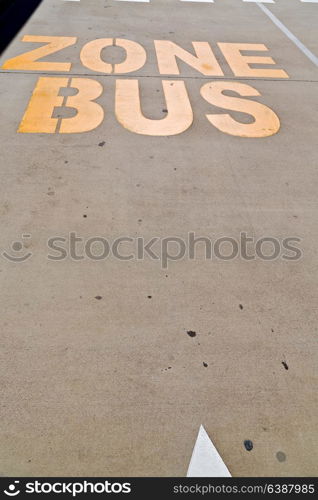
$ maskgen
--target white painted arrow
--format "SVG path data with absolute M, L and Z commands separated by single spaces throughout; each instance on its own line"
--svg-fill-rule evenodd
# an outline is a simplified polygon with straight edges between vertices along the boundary
M 232 477 L 217 450 L 210 439 L 204 427 L 201 424 L 192 455 L 187 474 L 187 477 Z

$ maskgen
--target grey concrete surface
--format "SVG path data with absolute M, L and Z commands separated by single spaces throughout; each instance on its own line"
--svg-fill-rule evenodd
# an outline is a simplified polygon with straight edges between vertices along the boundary
M 2 62 L 28 49 L 20 40 L 23 34 L 77 36 L 78 44 L 49 59 L 74 63 L 70 75 L 86 75 L 101 82 L 105 91 L 98 101 L 105 110 L 105 121 L 94 131 L 81 134 L 17 134 L 17 129 L 40 73 L 0 70 L 1 118 L 1 251 L 6 251 L 26 233 L 33 236 L 23 242 L 33 256 L 23 264 L 1 259 L 1 380 L 0 475 L 185 476 L 199 426 L 203 424 L 233 476 L 317 476 L 317 165 L 317 68 L 278 30 L 256 5 L 235 0 L 215 0 L 214 5 L 157 0 L 149 4 L 95 0 L 77 2 L 45 1 L 2 57 Z M 138 41 L 147 49 L 148 60 L 144 68 L 128 76 L 140 79 L 143 112 L 153 119 L 164 117 L 164 99 L 152 40 L 169 39 L 189 50 L 193 40 L 210 41 L 226 76 L 215 79 L 240 81 L 253 86 L 261 93 L 259 101 L 273 109 L 282 123 L 277 135 L 260 139 L 233 137 L 216 130 L 205 117 L 212 107 L 199 96 L 203 83 L 213 80 L 180 63 L 181 76 L 171 78 L 185 80 L 194 113 L 194 123 L 185 133 L 165 138 L 132 134 L 118 123 L 114 114 L 115 75 L 99 75 L 81 66 L 78 51 L 88 41 L 103 37 L 118 37 Z M 201 236 L 237 238 L 242 231 L 254 237 L 301 238 L 302 259 L 296 262 L 284 261 L 205 260 L 202 251 L 195 260 L 171 261 L 167 270 L 153 260 L 123 262 L 115 259 L 54 262 L 47 259 L 47 238 L 67 235 L 72 231 L 86 239 L 93 237 L 186 237 L 190 230 Z M 290 79 L 239 78 L 234 76 L 217 47 L 216 42 L 265 43 L 278 68 L 286 70 Z M 279 0 L 268 7 L 317 55 L 317 37 L 313 37 L 318 15 L 318 4 L 304 4 L 297 0 Z M 246 452 L 243 440 L 252 439 L 255 449 Z M 280 463 L 275 454 L 284 452 L 286 460 Z M 197 333 L 192 339 L 187 333 L 189 329 Z

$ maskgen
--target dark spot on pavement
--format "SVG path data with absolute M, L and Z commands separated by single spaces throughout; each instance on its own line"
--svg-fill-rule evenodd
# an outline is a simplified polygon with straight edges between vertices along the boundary
M 242 311 L 243 309 L 243 305 L 241 304 L 239 304 L 239 307 Z
M 95 297 L 96 300 L 101 300 L 102 298 L 102 296 L 98 296 L 100 295 L 96 296 Z
M 279 462 L 285 462 L 286 460 L 286 454 L 284 452 L 280 451 L 276 453 L 276 457 Z
M 148 299 L 152 299 L 152 296 L 150 295 L 148 295 Z
M 98 146 L 103 147 L 106 143 L 107 142 L 103 141 L 99 143 Z
M 85 214 L 84 213 L 83 218 L 87 218 L 87 215 Z
M 17 252 L 22 250 L 23 246 L 21 242 L 15 242 L 12 244 L 12 248 L 14 251 L 18 251 Z
M 196 336 L 196 332 L 191 330 L 190 330 L 186 332 L 188 333 L 187 334 L 191 337 L 192 337 L 192 338 Z
M 284 361 L 282 361 L 282 365 L 284 366 L 285 370 L 289 370 L 289 368 L 288 364 Z
M 66 164 L 69 162 L 66 160 L 63 162 Z
M 274 333 L 274 329 L 272 328 L 271 327 L 271 332 Z
M 203 365 L 204 367 L 208 367 L 208 364 L 205 362 L 203 362 Z
M 168 110 L 166 109 L 162 109 L 162 112 L 167 113 L 168 113 Z
M 244 442 L 244 446 L 247 451 L 249 451 L 253 450 L 253 448 L 254 446 L 252 441 L 250 440 L 245 440 Z

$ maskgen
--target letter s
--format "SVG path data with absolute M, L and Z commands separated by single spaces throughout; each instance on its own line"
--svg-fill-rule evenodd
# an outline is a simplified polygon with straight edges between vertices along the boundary
M 131 493 L 131 483 L 124 483 L 123 486 L 122 492 L 125 493 Z
M 267 137 L 276 134 L 280 127 L 280 121 L 276 114 L 268 107 L 258 102 L 225 95 L 222 92 L 229 91 L 235 92 L 240 96 L 249 97 L 260 96 L 260 93 L 254 88 L 246 84 L 235 82 L 217 82 L 206 83 L 201 89 L 201 96 L 211 104 L 218 107 L 230 110 L 249 114 L 254 117 L 254 122 L 249 124 L 238 122 L 228 114 L 206 114 L 207 119 L 219 130 L 230 135 L 251 138 L 258 138 Z

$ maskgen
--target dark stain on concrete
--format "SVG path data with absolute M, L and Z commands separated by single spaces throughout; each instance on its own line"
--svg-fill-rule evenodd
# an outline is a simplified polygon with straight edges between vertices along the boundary
M 103 147 L 106 143 L 107 142 L 103 141 L 98 144 L 99 147 Z
M 99 295 L 94 297 L 96 298 L 94 299 L 98 300 L 102 300 L 103 297 Z
M 285 370 L 289 370 L 289 368 L 288 364 L 284 361 L 282 361 L 282 365 L 284 366 Z
M 196 336 L 196 332 L 191 330 L 190 330 L 188 332 L 187 330 L 187 334 L 190 335 L 188 336 L 192 338 Z
M 276 453 L 276 457 L 279 462 L 281 462 L 281 463 L 286 461 L 286 454 L 284 452 L 280 451 Z
M 242 311 L 243 309 L 243 305 L 241 304 L 239 304 L 239 307 Z

